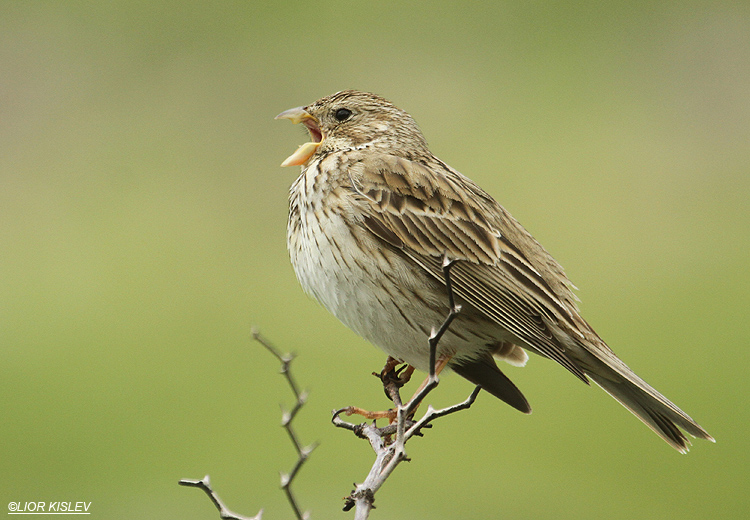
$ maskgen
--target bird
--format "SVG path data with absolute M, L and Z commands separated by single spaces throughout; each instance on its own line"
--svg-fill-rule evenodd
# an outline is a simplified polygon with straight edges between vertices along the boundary
M 526 397 L 498 366 L 497 360 L 524 367 L 531 352 L 557 362 L 584 383 L 595 382 L 675 449 L 685 454 L 692 443 L 685 434 L 714 442 L 713 438 L 693 419 L 634 373 L 607 345 L 580 314 L 573 285 L 558 262 L 493 197 L 468 178 L 435 156 L 413 117 L 377 94 L 345 89 L 307 105 L 286 110 L 275 117 L 306 126 L 311 141 L 300 146 L 280 166 L 300 166 L 301 173 L 290 186 L 287 243 L 292 266 L 302 289 L 344 324 L 398 362 L 428 372 L 430 359 L 426 338 L 444 321 L 448 306 L 448 283 L 461 310 L 438 344 L 437 355 L 442 365 L 523 413 L 532 412 Z M 445 277 L 444 262 L 450 262 L 449 278 Z

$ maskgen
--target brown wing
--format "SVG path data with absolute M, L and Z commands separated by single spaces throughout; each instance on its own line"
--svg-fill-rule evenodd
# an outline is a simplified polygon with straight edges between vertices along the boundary
M 557 361 L 581 379 L 588 382 L 581 367 L 565 353 L 565 349 L 550 329 L 550 325 L 565 321 L 565 330 L 576 330 L 577 314 L 574 295 L 561 267 L 499 204 L 470 180 L 441 163 L 429 166 L 386 154 L 376 155 L 371 152 L 350 164 L 349 173 L 352 187 L 368 206 L 363 223 L 373 233 L 394 246 L 402 249 L 408 257 L 438 280 L 444 282 L 442 267 L 443 255 L 458 261 L 451 271 L 451 279 L 456 294 L 539 353 Z

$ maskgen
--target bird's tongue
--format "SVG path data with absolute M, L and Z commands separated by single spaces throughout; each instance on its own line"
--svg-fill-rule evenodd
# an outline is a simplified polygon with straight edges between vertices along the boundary
M 297 166 L 306 163 L 315 152 L 321 143 L 319 142 L 309 142 L 302 145 L 280 165 L 283 167 L 290 166 Z

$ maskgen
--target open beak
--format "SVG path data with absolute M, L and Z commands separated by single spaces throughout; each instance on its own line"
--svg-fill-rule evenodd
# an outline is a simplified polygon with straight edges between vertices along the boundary
M 312 142 L 309 142 L 302 145 L 290 156 L 282 162 L 281 167 L 290 166 L 303 165 L 310 159 L 322 142 L 323 138 L 317 119 L 304 110 L 304 107 L 297 107 L 285 111 L 276 116 L 275 119 L 287 119 L 296 124 L 302 123 L 306 126 L 310 134 Z

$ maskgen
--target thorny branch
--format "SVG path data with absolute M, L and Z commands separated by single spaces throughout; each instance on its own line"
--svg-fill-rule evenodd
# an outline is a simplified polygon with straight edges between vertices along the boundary
M 255 329 L 252 330 L 253 338 L 260 343 L 280 361 L 282 366 L 280 371 L 285 377 L 295 397 L 296 401 L 291 411 L 282 413 L 282 425 L 287 432 L 297 452 L 298 458 L 290 473 L 281 473 L 281 485 L 294 512 L 296 520 L 303 520 L 309 518 L 309 512 L 302 513 L 292 492 L 291 485 L 294 479 L 312 451 L 317 447 L 317 442 L 304 448 L 300 443 L 292 424 L 294 418 L 306 401 L 307 397 L 307 392 L 300 392 L 289 368 L 294 357 L 288 354 L 283 355 Z
M 220 518 L 227 520 L 261 520 L 263 510 L 261 509 L 256 516 L 252 517 L 243 516 L 228 509 L 223 502 L 213 490 L 210 485 L 210 480 L 207 474 L 203 479 L 199 480 L 187 479 L 183 479 L 179 481 L 180 485 L 191 487 L 197 487 L 203 490 L 209 497 L 219 511 L 220 513 Z
M 356 486 L 345 502 L 344 510 L 347 511 L 355 507 L 355 520 L 363 520 L 369 517 L 369 513 L 374 507 L 374 496 L 401 461 L 408 460 L 405 449 L 405 443 L 415 435 L 421 436 L 423 428 L 429 427 L 435 419 L 469 408 L 474 402 L 480 390 L 478 385 L 466 400 L 461 403 L 439 410 L 429 406 L 422 418 L 415 422 L 412 417 L 417 407 L 422 401 L 439 383 L 436 373 L 436 354 L 438 343 L 452 322 L 461 310 L 461 306 L 455 304 L 449 271 L 455 262 L 444 256 L 443 269 L 449 303 L 449 312 L 439 329 L 433 329 L 429 339 L 430 355 L 430 374 L 426 384 L 406 404 L 402 404 L 399 391 L 400 385 L 397 379 L 384 377 L 383 382 L 387 396 L 391 396 L 397 411 L 396 423 L 379 429 L 375 423 L 369 424 L 364 423 L 356 425 L 342 420 L 340 415 L 348 409 L 334 410 L 332 421 L 335 426 L 353 431 L 358 436 L 368 440 L 376 455 L 376 459 L 364 482 Z M 390 441 L 395 433 L 395 440 Z
M 452 322 L 461 310 L 461 306 L 455 304 L 454 297 L 450 275 L 450 271 L 456 261 L 447 259 L 449 258 L 445 254 L 442 265 L 448 298 L 449 306 L 449 313 L 439 329 L 437 331 L 433 328 L 429 338 L 430 356 L 430 364 L 429 366 L 431 379 L 435 378 L 436 356 L 437 346 L 440 340 Z
M 335 426 L 353 431 L 357 436 L 368 440 L 376 455 L 376 459 L 364 482 L 356 487 L 345 501 L 344 512 L 355 507 L 355 520 L 366 520 L 374 506 L 374 496 L 398 465 L 408 459 L 404 446 L 413 436 L 422 436 L 422 430 L 431 427 L 431 423 L 439 418 L 468 408 L 475 402 L 481 387 L 476 387 L 465 401 L 436 411 L 430 404 L 424 415 L 416 422 L 413 417 L 418 406 L 439 383 L 437 375 L 437 347 L 442 337 L 461 310 L 461 306 L 455 303 L 450 276 L 450 271 L 455 262 L 444 257 L 442 267 L 448 296 L 449 312 L 440 327 L 432 330 L 428 340 L 430 352 L 430 375 L 422 387 L 406 404 L 402 403 L 400 391 L 403 382 L 396 373 L 395 377 L 382 377 L 385 392 L 393 402 L 396 409 L 396 422 L 380 428 L 374 423 L 351 424 L 339 416 L 349 408 L 333 411 L 332 421 Z M 299 457 L 290 473 L 281 473 L 281 486 L 284 490 L 297 520 L 309 519 L 309 512 L 302 513 L 291 490 L 291 484 L 302 466 L 317 445 L 302 447 L 291 423 L 306 401 L 307 394 L 299 390 L 290 370 L 290 366 L 293 359 L 292 355 L 283 355 L 257 331 L 253 329 L 253 338 L 260 343 L 280 361 L 281 369 L 296 399 L 293 409 L 282 413 L 282 423 Z M 210 486 L 209 475 L 200 480 L 184 479 L 179 481 L 180 485 L 200 488 L 206 493 L 219 511 L 223 520 L 261 520 L 262 510 L 255 517 L 246 517 L 229 510 Z
M 318 443 L 306 447 L 302 446 L 292 425 L 293 420 L 306 401 L 308 393 L 300 391 L 291 373 L 290 367 L 294 356 L 284 355 L 262 336 L 256 329 L 252 330 L 253 339 L 260 343 L 281 362 L 281 372 L 285 377 L 295 397 L 295 403 L 291 411 L 282 411 L 282 425 L 287 432 L 298 455 L 297 460 L 290 473 L 281 473 L 281 485 L 293 510 L 297 520 L 305 520 L 309 518 L 309 513 L 301 511 L 292 492 L 291 485 L 298 472 Z M 228 520 L 261 520 L 262 510 L 254 517 L 246 517 L 233 512 L 227 508 L 210 486 L 209 476 L 207 474 L 202 480 L 184 479 L 179 481 L 179 485 L 202 488 L 220 512 L 220 518 Z

